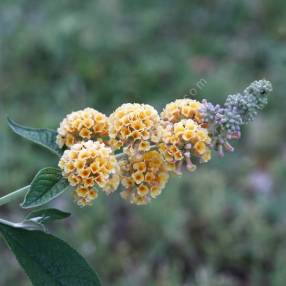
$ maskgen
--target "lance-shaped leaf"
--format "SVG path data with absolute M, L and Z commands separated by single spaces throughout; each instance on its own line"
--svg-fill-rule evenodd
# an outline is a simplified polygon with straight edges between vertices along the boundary
M 48 149 L 59 156 L 62 154 L 62 150 L 60 149 L 56 143 L 57 132 L 55 130 L 45 129 L 39 129 L 27 127 L 18 124 L 9 118 L 7 118 L 9 126 L 14 132 L 22 137 L 42 146 Z
M 20 228 L 14 227 L 9 224 L 5 224 L 0 219 L 0 232 L 4 238 L 8 245 L 15 255 L 18 261 L 27 274 L 34 286 L 77 286 L 81 285 L 88 286 L 100 286 L 101 284 L 97 275 L 90 267 L 81 255 L 63 241 L 49 234 L 39 231 L 31 231 Z
M 25 219 L 31 221 L 43 224 L 56 220 L 61 220 L 70 217 L 71 214 L 57 209 L 49 208 L 50 209 L 45 209 L 37 210 L 33 211 L 26 216 Z
M 23 202 L 22 205 L 23 208 L 28 208 L 37 207 L 45 204 L 49 202 L 57 197 L 70 188 L 68 181 L 62 177 L 61 170 L 57 168 L 48 167 L 39 171 L 33 180 L 31 184 L 30 189 L 27 193 Z

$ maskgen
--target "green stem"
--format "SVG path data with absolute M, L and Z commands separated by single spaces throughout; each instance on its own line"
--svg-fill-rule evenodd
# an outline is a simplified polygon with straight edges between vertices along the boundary
M 119 153 L 115 155 L 116 159 L 120 159 L 125 156 L 127 155 L 124 153 Z
M 115 155 L 116 159 L 120 159 L 125 156 L 127 156 L 127 154 L 126 154 L 122 152 L 123 153 L 119 153 Z M 153 150 L 157 148 L 157 145 L 151 145 L 149 151 Z
M 26 186 L 20 189 L 8 194 L 7 195 L 0 198 L 0 206 L 4 205 L 23 196 L 26 192 L 27 191 L 29 190 L 30 186 L 29 184 L 28 186 Z

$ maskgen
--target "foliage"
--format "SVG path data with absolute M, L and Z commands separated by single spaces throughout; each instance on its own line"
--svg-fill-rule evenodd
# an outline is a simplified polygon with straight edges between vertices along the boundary
M 13 227 L 4 223 L 0 222 L 0 231 L 9 246 L 16 256 L 19 262 L 25 270 L 34 285 L 38 286 L 48 285 L 52 286 L 69 285 L 79 286 L 77 285 L 100 286 L 100 282 L 96 275 L 78 253 L 65 243 L 59 239 L 51 235 L 38 231 L 31 231 L 20 228 Z
M 45 224 L 52 221 L 57 220 L 61 220 L 69 217 L 72 214 L 64 212 L 57 209 L 53 209 L 51 208 L 49 209 L 45 209 L 35 210 L 28 214 L 25 218 L 27 220 L 36 221 L 34 222 Z
M 160 108 L 180 95 L 187 95 L 222 103 L 225 95 L 235 90 L 241 90 L 246 82 L 265 77 L 271 80 L 275 89 L 266 113 L 251 126 L 244 129 L 246 135 L 236 153 L 212 162 L 204 170 L 199 170 L 188 179 L 172 181 L 161 199 L 139 210 L 113 199 L 100 198 L 95 207 L 82 211 L 74 208 L 64 194 L 52 207 L 60 206 L 75 213 L 74 218 L 62 225 L 52 225 L 53 231 L 73 244 L 98 271 L 107 285 L 182 285 L 183 281 L 205 286 L 212 281 L 219 285 L 284 285 L 285 277 L 285 171 L 285 66 L 285 1 L 228 1 L 224 0 L 206 1 L 120 1 L 40 1 L 14 1 L 1 1 L 0 8 L 1 73 L 0 96 L 0 169 L 0 190 L 3 195 L 14 189 L 30 182 L 38 169 L 56 164 L 57 159 L 7 132 L 5 118 L 6 114 L 30 126 L 55 128 L 66 113 L 88 106 L 110 113 L 120 104 L 126 102 L 145 102 Z M 31 285 L 6 250 L 1 244 L 0 285 Z M 1 215 L 22 219 L 23 213 L 13 205 L 0 208 Z M 196 84 L 202 77 L 208 83 L 200 89 Z M 188 88 L 195 89 L 191 95 Z
M 58 168 L 48 167 L 39 171 L 35 177 L 32 182 L 29 190 L 26 195 L 23 203 L 22 204 L 22 208 L 30 208 L 44 205 L 45 204 L 57 197 L 65 191 L 70 188 L 68 181 L 62 177 L 61 172 Z

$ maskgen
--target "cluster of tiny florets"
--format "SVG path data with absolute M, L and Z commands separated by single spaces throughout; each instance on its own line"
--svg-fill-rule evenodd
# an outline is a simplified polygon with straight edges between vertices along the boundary
M 86 109 L 74 112 L 66 116 L 60 124 L 60 126 L 57 131 L 58 133 L 57 139 L 57 143 L 60 148 L 67 147 L 71 147 L 72 145 L 82 141 L 94 140 L 98 140 L 102 141 L 108 134 L 108 118 L 104 114 L 97 111 L 91 108 L 86 108 Z
M 110 115 L 109 120 L 110 127 L 109 131 L 109 135 L 111 139 L 110 144 L 115 150 L 122 147 L 125 154 L 133 155 L 137 152 L 145 152 L 149 150 L 151 143 L 157 143 L 160 138 L 158 131 L 159 121 L 160 123 L 160 118 L 156 110 L 152 106 L 144 104 L 123 104 Z
M 260 110 L 261 110 L 268 104 L 268 93 L 272 91 L 272 87 L 271 82 L 264 80 L 254 82 L 241 93 L 233 94 L 228 96 L 224 105 L 214 105 L 210 102 L 204 101 L 202 103 L 201 113 L 205 123 L 208 127 L 211 134 L 213 148 L 219 151 L 222 156 L 225 151 L 232 151 L 234 150 L 229 141 L 233 139 L 239 139 L 241 135 L 241 126 L 246 124 L 254 120 Z
M 202 123 L 203 121 L 200 111 L 202 104 L 198 101 L 185 98 L 187 99 L 179 99 L 166 105 L 166 106 L 161 114 L 161 119 L 164 121 L 173 122 L 171 123 L 176 123 L 182 120 L 183 119 L 192 119 L 198 123 Z
M 169 167 L 173 170 L 180 172 L 181 163 L 185 161 L 186 166 L 189 171 L 194 171 L 196 167 L 194 163 L 192 162 L 192 158 L 199 158 L 201 162 L 208 162 L 211 158 L 211 152 L 210 147 L 211 139 L 206 128 L 201 127 L 198 123 L 191 119 L 184 119 L 174 124 L 170 123 L 166 123 L 162 133 L 162 143 L 159 144 L 159 149 L 168 163 Z
M 57 144 L 64 152 L 59 164 L 63 175 L 74 188 L 74 198 L 78 205 L 82 206 L 91 205 L 98 195 L 97 190 L 102 189 L 105 193 L 109 194 L 115 191 L 121 183 L 123 190 L 120 195 L 129 202 L 138 205 L 145 205 L 158 196 L 164 188 L 169 178 L 169 173 L 181 174 L 184 167 L 189 171 L 195 171 L 198 163 L 208 162 L 211 158 L 212 150 L 217 150 L 221 155 L 225 151 L 233 151 L 232 147 L 228 140 L 241 138 L 241 126 L 253 120 L 259 111 L 264 108 L 268 100 L 267 95 L 272 89 L 271 83 L 264 80 L 254 82 L 241 93 L 229 95 L 224 105 L 215 105 L 205 100 L 201 102 L 187 98 L 179 99 L 167 104 L 160 115 L 151 105 L 132 103 L 123 104 L 108 117 L 93 109 L 89 108 L 69 114 L 61 123 L 58 129 Z
M 80 206 L 90 205 L 97 196 L 96 187 L 100 188 L 108 194 L 117 188 L 119 181 L 117 161 L 110 148 L 103 144 L 97 141 L 88 141 L 75 144 L 68 150 L 65 151 L 59 163 L 59 166 L 62 170 L 63 177 L 67 178 L 71 186 L 75 186 L 75 198 Z
M 158 151 L 152 150 L 136 156 L 130 157 L 126 160 L 120 161 L 121 174 L 121 178 L 122 184 L 125 190 L 121 194 L 122 197 L 127 200 L 133 204 L 142 205 L 147 204 L 152 198 L 156 198 L 161 193 L 167 182 L 169 177 L 167 167 L 165 162 L 162 156 Z

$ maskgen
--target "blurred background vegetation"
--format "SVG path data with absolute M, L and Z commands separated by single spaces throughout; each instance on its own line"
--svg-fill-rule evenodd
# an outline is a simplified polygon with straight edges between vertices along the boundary
M 255 122 L 243 130 L 243 138 L 236 147 L 236 152 L 223 158 L 216 157 L 207 165 L 203 165 L 193 175 L 186 174 L 181 178 L 172 178 L 167 188 L 159 198 L 146 207 L 130 206 L 116 195 L 107 199 L 103 194 L 91 208 L 81 209 L 74 206 L 70 193 L 50 205 L 73 213 L 73 217 L 65 222 L 52 225 L 50 230 L 79 250 L 99 273 L 105 285 L 126 286 L 156 285 L 161 286 L 185 285 L 204 286 L 284 286 L 286 279 L 286 163 L 286 113 L 285 82 L 286 66 L 286 2 L 282 0 L 180 0 L 147 0 L 143 1 L 121 0 L 65 0 L 51 1 L 19 0 L 15 1 L 1 0 L 0 5 L 0 192 L 3 195 L 29 183 L 39 168 L 57 163 L 57 158 L 37 146 L 29 144 L 8 130 L 5 118 L 7 114 L 17 121 L 28 126 L 56 128 L 67 113 L 89 106 L 109 114 L 123 102 L 144 102 L 156 106 L 159 110 L 167 103 L 188 93 L 192 89 L 193 98 L 222 103 L 228 94 L 240 91 L 255 79 L 266 78 L 273 82 L 274 90 L 268 107 Z M 0 241 L 0 285 L 26 286 L 30 283 L 7 248 Z M 14 203 L 0 209 L 1 216 L 16 221 L 21 219 L 25 213 Z M 202 78 L 207 82 L 201 89 L 196 85 Z

